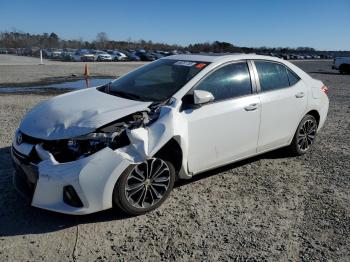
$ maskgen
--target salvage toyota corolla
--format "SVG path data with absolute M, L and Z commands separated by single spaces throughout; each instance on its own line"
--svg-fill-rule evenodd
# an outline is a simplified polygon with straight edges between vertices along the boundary
M 157 60 L 103 86 L 67 93 L 41 103 L 26 114 L 17 131 L 13 142 L 12 153 L 15 167 L 14 182 L 17 189 L 30 199 L 33 206 L 58 212 L 73 214 L 88 214 L 118 206 L 127 213 L 135 215 L 142 214 L 160 206 L 169 195 L 176 179 L 187 179 L 201 172 L 275 149 L 284 147 L 295 155 L 300 155 L 309 151 L 315 140 L 315 136 L 325 122 L 328 110 L 328 88 L 320 81 L 314 79 L 293 64 L 276 58 L 252 55 L 205 56 L 195 55 L 177 55 Z

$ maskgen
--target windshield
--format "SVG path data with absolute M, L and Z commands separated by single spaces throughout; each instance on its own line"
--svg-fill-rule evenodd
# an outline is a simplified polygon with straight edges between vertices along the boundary
M 108 84 L 102 91 L 114 95 L 130 99 L 144 101 L 151 101 L 155 102 L 159 101 L 163 101 L 171 97 L 175 93 L 204 68 L 209 64 L 205 62 L 183 61 L 166 59 L 161 59 L 134 71 L 129 74 L 118 79 Z

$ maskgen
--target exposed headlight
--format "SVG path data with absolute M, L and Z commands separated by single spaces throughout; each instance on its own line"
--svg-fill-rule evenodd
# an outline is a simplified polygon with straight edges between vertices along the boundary
M 104 148 L 109 147 L 114 150 L 114 149 L 128 145 L 130 142 L 124 130 L 120 132 L 102 133 L 91 133 L 87 135 L 64 140 L 50 141 L 45 141 L 42 145 L 43 148 L 48 151 L 54 156 L 57 161 L 62 163 L 67 162 L 74 161 L 88 156 L 95 153 Z
M 130 141 L 125 130 L 149 125 L 159 117 L 159 111 L 152 111 L 152 113 L 148 112 L 139 112 L 129 115 L 98 129 L 94 132 L 89 134 L 64 140 L 52 141 L 44 141 L 43 148 L 52 154 L 58 162 L 65 162 L 74 161 L 88 156 L 97 152 L 102 149 L 108 147 L 114 150 L 126 146 L 130 144 Z

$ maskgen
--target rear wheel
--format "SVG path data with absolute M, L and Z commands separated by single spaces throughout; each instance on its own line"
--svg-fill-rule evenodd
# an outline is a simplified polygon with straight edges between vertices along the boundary
M 340 64 L 339 70 L 341 74 L 346 74 L 350 73 L 350 65 L 346 64 L 342 64 L 341 66 Z
M 302 155 L 308 152 L 311 148 L 315 140 L 318 126 L 316 119 L 311 115 L 306 115 L 302 120 L 299 125 L 297 129 L 291 144 L 290 144 L 288 148 L 290 152 L 294 155 Z
M 152 158 L 138 164 L 129 166 L 123 173 L 116 184 L 114 189 L 113 196 L 114 203 L 116 204 L 127 213 L 133 215 L 140 215 L 155 209 L 163 203 L 169 195 L 173 187 L 175 179 L 175 169 L 172 163 L 163 160 L 159 158 Z

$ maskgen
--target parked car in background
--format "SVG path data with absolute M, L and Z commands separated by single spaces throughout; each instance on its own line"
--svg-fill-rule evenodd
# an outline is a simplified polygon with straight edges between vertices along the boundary
M 91 62 L 95 61 L 95 57 L 93 53 L 92 55 L 89 50 L 85 49 L 81 49 L 77 51 L 76 52 L 73 56 L 74 61 L 79 62 Z
M 8 54 L 17 54 L 17 52 L 16 48 L 8 48 L 7 50 Z
M 61 59 L 61 56 L 63 51 L 61 50 L 55 50 L 53 51 L 52 51 L 51 55 L 51 59 L 58 59 L 56 60 Z
M 170 52 L 166 51 L 158 51 L 156 52 L 164 56 L 168 56 L 172 55 Z
M 337 57 L 333 60 L 333 64 L 332 68 L 338 70 L 342 74 L 350 74 L 350 57 Z
M 127 56 L 127 60 L 130 61 L 139 61 L 141 60 L 140 57 L 139 57 L 134 53 L 127 51 L 122 52 Z
M 104 61 L 109 62 L 113 61 L 113 59 L 111 55 L 104 51 L 95 51 L 94 54 L 95 61 L 99 61 L 100 62 Z
M 319 56 L 323 59 L 333 59 L 334 57 L 332 55 L 326 54 L 322 54 Z
M 61 55 L 61 60 L 64 61 L 74 61 L 74 55 L 76 52 L 76 50 L 74 49 L 67 49 L 63 50 L 63 51 Z
M 111 50 L 107 52 L 111 55 L 113 61 L 124 61 L 128 60 L 128 56 L 122 52 L 121 52 L 117 50 Z
M 189 179 L 202 172 L 273 150 L 283 148 L 295 156 L 308 153 L 313 146 L 316 136 L 326 120 L 329 103 L 327 95 L 328 89 L 321 81 L 314 79 L 292 63 L 273 57 L 243 54 L 221 56 L 177 55 L 163 58 L 139 68 L 103 86 L 72 92 L 44 101 L 28 112 L 21 122 L 14 136 L 11 152 L 16 171 L 13 178 L 15 187 L 29 198 L 32 206 L 63 213 L 80 215 L 92 213 L 118 206 L 130 215 L 141 215 L 158 207 L 168 198 L 176 179 Z
M 152 61 L 156 60 L 156 57 L 153 55 L 145 51 L 139 51 L 134 54 L 139 57 L 140 57 L 140 60 L 143 61 Z
M 157 52 L 150 52 L 149 54 L 155 57 L 155 59 L 159 59 L 165 56 Z
M 0 54 L 7 54 L 8 53 L 6 48 L 0 48 Z

